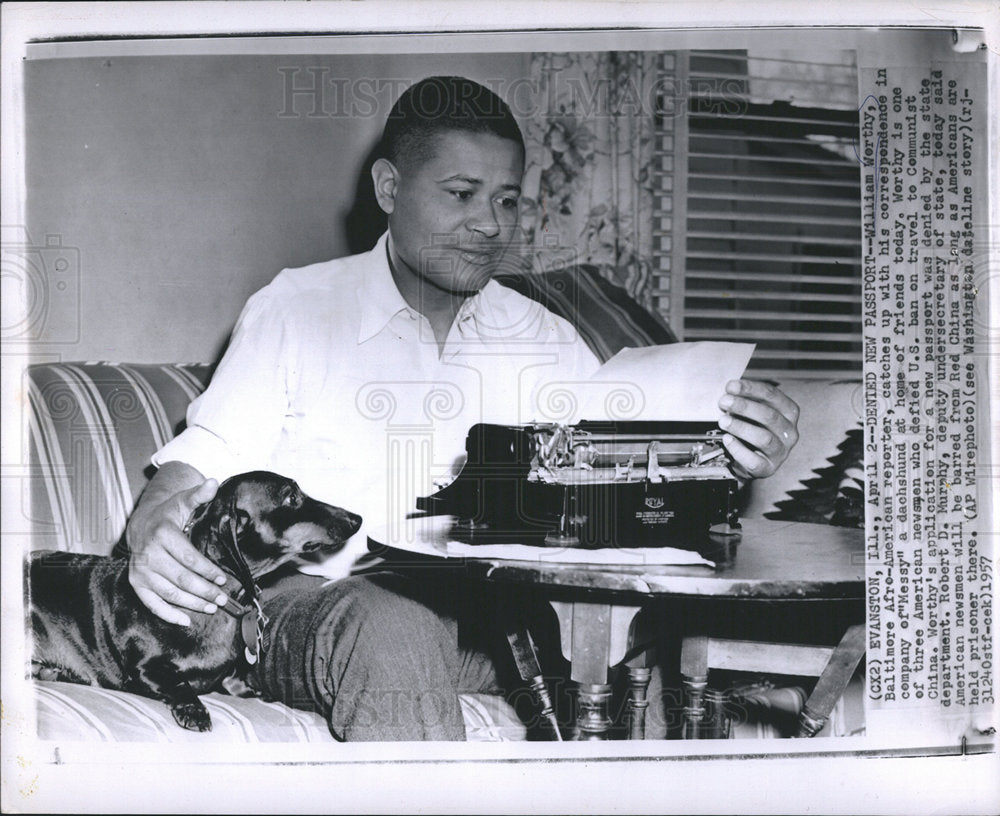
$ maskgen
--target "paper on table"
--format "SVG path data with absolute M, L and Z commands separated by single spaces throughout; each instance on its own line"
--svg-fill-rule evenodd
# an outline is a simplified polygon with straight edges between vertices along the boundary
M 723 416 L 717 405 L 729 380 L 740 378 L 755 348 L 754 344 L 704 341 L 637 348 L 625 348 L 605 363 L 581 389 L 579 411 L 574 420 L 633 420 L 716 421 Z
M 446 547 L 446 557 L 495 558 L 548 563 L 614 565 L 705 565 L 713 567 L 715 563 L 704 558 L 695 552 L 667 547 L 630 549 L 608 548 L 598 549 L 554 548 L 516 544 L 472 545 L 448 540 Z

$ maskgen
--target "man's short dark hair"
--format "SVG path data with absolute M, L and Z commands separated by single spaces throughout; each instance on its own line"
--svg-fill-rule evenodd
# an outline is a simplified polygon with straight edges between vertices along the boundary
M 524 150 L 524 141 L 519 127 L 508 105 L 493 91 L 469 79 L 453 76 L 433 76 L 421 80 L 403 92 L 388 115 L 379 148 L 379 155 L 399 167 L 415 161 L 419 163 L 428 160 L 433 155 L 435 142 L 444 131 L 459 131 L 492 134 L 501 138 L 512 140 Z

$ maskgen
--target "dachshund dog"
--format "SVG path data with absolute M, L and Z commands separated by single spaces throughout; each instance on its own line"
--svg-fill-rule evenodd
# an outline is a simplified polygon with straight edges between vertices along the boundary
M 195 547 L 224 571 L 229 602 L 215 614 L 193 612 L 189 628 L 165 622 L 146 608 L 128 581 L 128 556 L 100 556 L 54 552 L 34 552 L 29 567 L 30 624 L 33 637 L 32 674 L 127 691 L 168 702 L 177 724 L 194 731 L 211 730 L 210 714 L 196 695 L 210 691 L 238 668 L 255 663 L 264 644 L 266 619 L 258 601 L 258 580 L 304 553 L 334 553 L 360 528 L 360 516 L 310 498 L 291 480 L 270 472 L 256 471 L 232 477 L 221 484 L 214 499 L 197 508 L 186 528 Z

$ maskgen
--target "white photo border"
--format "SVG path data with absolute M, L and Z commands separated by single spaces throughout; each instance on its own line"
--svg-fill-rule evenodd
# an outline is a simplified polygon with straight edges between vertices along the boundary
M 194 751 L 190 746 L 70 746 L 57 753 L 32 738 L 16 715 L 23 656 L 22 595 L 18 547 L 3 547 L 3 809 L 12 812 L 76 811 L 247 812 L 696 812 L 724 811 L 929 812 L 940 809 L 993 813 L 1000 806 L 995 755 L 959 756 L 951 745 L 908 758 L 906 749 L 865 738 L 838 740 L 837 751 L 818 751 L 808 743 L 782 744 L 775 754 L 756 745 L 733 757 L 732 746 L 699 744 L 697 756 L 664 755 L 661 745 L 572 745 L 565 759 L 554 759 L 548 745 L 337 746 L 342 754 L 331 761 L 299 746 L 276 747 L 241 746 L 239 756 L 220 756 L 217 747 Z M 941 2 L 925 9 L 902 2 L 855 4 L 845 14 L 796 2 L 754 3 L 510 3 L 490 10 L 467 2 L 413 2 L 325 3 L 11 3 L 3 6 L 3 166 L 2 223 L 24 223 L 24 191 L 21 62 L 39 51 L 62 50 L 65 55 L 137 48 L 142 53 L 240 49 L 246 37 L 295 35 L 295 47 L 385 47 L 399 36 L 414 48 L 409 22 L 417 19 L 428 50 L 441 47 L 445 37 L 461 51 L 483 36 L 495 44 L 500 30 L 509 30 L 510 50 L 526 51 L 525 37 L 541 29 L 545 38 L 572 40 L 574 49 L 607 48 L 665 31 L 717 28 L 723 41 L 729 27 L 824 26 L 983 27 L 990 47 L 989 84 L 994 97 L 998 88 L 996 4 Z M 989 224 L 1000 224 L 997 190 L 990 197 Z M 997 115 L 991 111 L 989 142 L 998 145 Z M 998 293 L 994 288 L 990 326 L 998 326 Z M 1000 462 L 1000 442 L 993 437 L 990 462 Z M 17 398 L 5 383 L 4 405 Z M 657 47 L 682 48 L 682 38 Z M 994 413 L 1000 396 L 995 389 L 991 401 Z

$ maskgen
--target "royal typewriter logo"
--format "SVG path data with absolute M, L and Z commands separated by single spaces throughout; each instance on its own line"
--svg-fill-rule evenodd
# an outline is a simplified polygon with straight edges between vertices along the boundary
M 646 499 L 645 500 L 645 505 L 651 509 L 656 510 L 662 508 L 664 504 L 664 498 L 651 497 Z

